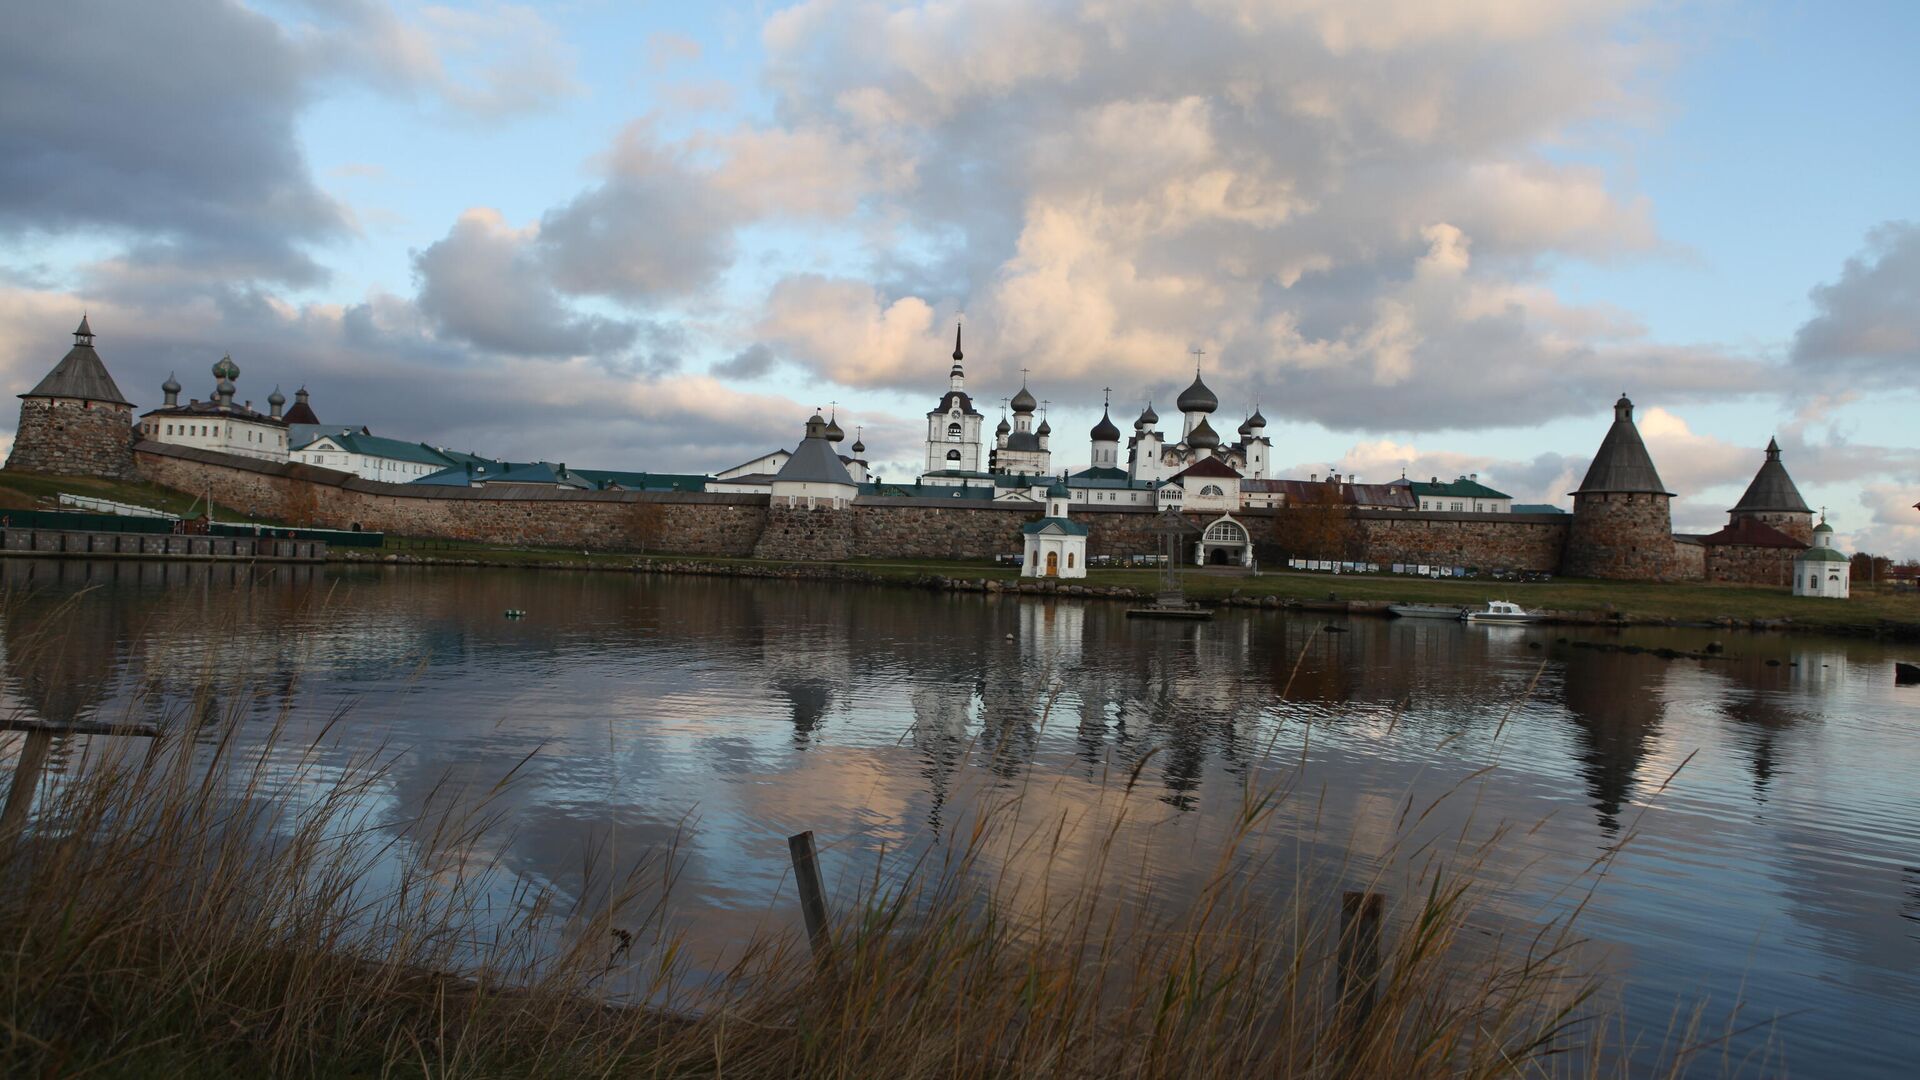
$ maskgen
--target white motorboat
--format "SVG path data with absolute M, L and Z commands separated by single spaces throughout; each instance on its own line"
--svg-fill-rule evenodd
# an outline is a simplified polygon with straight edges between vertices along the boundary
M 1529 612 L 1518 605 L 1507 601 L 1490 601 L 1485 608 L 1466 612 L 1463 618 L 1470 623 L 1505 624 L 1523 624 L 1537 622 L 1545 618 L 1542 614 Z
M 1458 621 L 1464 616 L 1465 610 L 1462 606 L 1456 605 L 1421 603 L 1388 604 L 1387 611 L 1393 616 L 1407 618 L 1434 618 Z

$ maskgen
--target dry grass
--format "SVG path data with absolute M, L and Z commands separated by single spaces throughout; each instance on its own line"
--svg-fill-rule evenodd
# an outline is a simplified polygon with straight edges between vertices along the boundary
M 839 897 L 834 947 L 816 961 L 793 935 L 766 934 L 732 948 L 725 970 L 694 970 L 670 917 L 675 851 L 665 849 L 576 904 L 533 884 L 514 884 L 484 855 L 501 822 L 494 799 L 515 776 L 477 795 L 437 792 L 398 827 L 368 810 L 392 760 L 379 754 L 342 766 L 324 753 L 328 732 L 297 748 L 282 733 L 241 735 L 238 706 L 223 716 L 210 691 L 181 710 L 169 736 L 157 741 L 96 739 L 41 796 L 29 829 L 0 841 L 0 1071 L 8 1076 L 224 1076 L 1445 1077 L 1597 1075 L 1623 1066 L 1593 1044 L 1606 1029 L 1596 976 L 1581 965 L 1570 920 L 1504 935 L 1474 917 L 1480 861 L 1503 836 L 1405 854 L 1419 888 L 1395 898 L 1373 1007 L 1341 989 L 1336 886 L 1267 864 L 1255 842 L 1295 795 L 1283 786 L 1244 788 L 1231 829 L 1195 895 L 1123 904 L 1116 844 L 1145 761 L 1109 780 L 1077 822 L 1027 820 L 1024 790 L 987 802 L 956 836 L 910 865 L 878 867 L 858 897 Z M 998 868 L 1019 862 L 1046 883 L 1039 893 Z M 1071 844 L 1096 854 L 1057 871 L 1055 857 Z M 1288 898 L 1254 886 L 1292 874 Z M 1411 837 L 1424 815 L 1412 806 L 1399 825 Z M 34 643 L 9 642 L 17 665 Z M 588 851 L 589 875 L 612 862 Z

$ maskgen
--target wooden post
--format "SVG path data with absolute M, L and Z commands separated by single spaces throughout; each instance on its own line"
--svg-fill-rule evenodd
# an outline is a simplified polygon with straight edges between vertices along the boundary
M 811 949 L 817 959 L 824 959 L 831 947 L 830 931 L 824 891 L 815 847 L 813 831 L 809 830 L 789 837 L 789 845 L 800 902 Z
M 52 738 L 51 730 L 36 729 L 28 731 L 16 765 L 4 807 L 0 812 L 0 835 L 11 835 L 24 825 L 38 783 L 39 777 L 48 755 Z
M 1385 898 L 1384 894 L 1367 891 L 1347 891 L 1342 894 L 1339 945 L 1340 1005 L 1356 1028 L 1364 1025 L 1377 1001 L 1381 940 Z

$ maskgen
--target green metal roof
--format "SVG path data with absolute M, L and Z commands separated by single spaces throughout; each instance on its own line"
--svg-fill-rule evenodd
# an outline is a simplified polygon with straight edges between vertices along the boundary
M 324 439 L 338 445 L 345 451 L 369 456 L 431 465 L 437 468 L 444 468 L 454 463 L 452 458 L 425 444 L 355 433 L 323 434 L 298 449 L 305 449 Z
M 1022 525 L 1021 530 L 1024 535 L 1033 535 L 1050 531 L 1067 535 L 1088 536 L 1088 527 L 1078 522 L 1061 518 L 1045 517 Z
M 1471 479 L 1462 477 L 1452 481 L 1440 482 L 1407 481 L 1407 485 L 1416 496 L 1425 496 L 1482 499 L 1511 499 L 1510 495 L 1498 491 Z

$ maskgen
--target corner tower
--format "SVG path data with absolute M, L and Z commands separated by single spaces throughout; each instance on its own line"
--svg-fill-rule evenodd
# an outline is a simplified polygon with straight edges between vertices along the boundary
M 1668 578 L 1676 572 L 1670 501 L 1673 494 L 1666 490 L 1633 421 L 1633 403 L 1623 394 L 1614 406 L 1614 420 L 1577 491 L 1573 493 L 1574 507 L 1563 567 L 1568 575 L 1601 578 L 1650 580 Z
M 72 348 L 34 388 L 20 396 L 22 403 L 14 445 L 5 467 L 9 469 L 53 474 L 129 478 L 134 477 L 132 405 L 124 398 L 96 351 L 88 319 L 83 314 Z
M 1735 507 L 1729 510 L 1729 525 L 1736 525 L 1745 519 L 1772 527 L 1810 547 L 1814 539 L 1813 515 L 1781 462 L 1781 452 L 1776 440 L 1770 438 L 1762 465 Z

